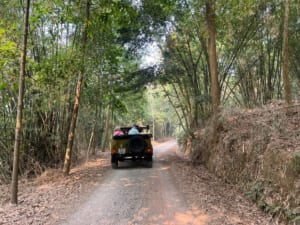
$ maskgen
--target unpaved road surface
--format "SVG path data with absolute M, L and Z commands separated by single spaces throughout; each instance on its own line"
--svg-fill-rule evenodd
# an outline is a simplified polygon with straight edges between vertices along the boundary
M 102 182 L 82 205 L 75 210 L 64 222 L 60 221 L 60 224 L 73 225 L 85 224 L 92 225 L 97 224 L 110 225 L 130 225 L 134 224 L 143 225 L 157 224 L 168 225 L 221 225 L 228 224 L 263 225 L 276 224 L 267 216 L 231 188 L 218 183 L 219 181 L 212 176 L 202 167 L 198 167 L 199 170 L 195 172 L 189 162 L 185 161 L 179 157 L 175 141 L 169 141 L 155 147 L 153 168 L 147 168 L 138 162 L 124 162 L 119 164 L 121 168 L 109 171 Z
M 200 224 L 200 220 L 193 222 L 193 217 L 189 213 L 188 208 L 181 191 L 178 190 L 170 172 L 170 167 L 161 161 L 159 158 L 163 159 L 163 155 L 167 153 L 172 154 L 176 152 L 168 152 L 176 145 L 175 141 L 171 141 L 156 147 L 155 150 L 156 154 L 154 158 L 153 168 L 147 168 L 140 162 L 124 162 L 120 163 L 120 168 L 113 170 L 107 175 L 102 184 L 96 189 L 94 193 L 68 220 L 65 224 L 76 224 L 80 225 L 85 224 L 101 224 L 110 225 L 141 224 Z
M 233 186 L 226 184 L 207 171 L 202 165 L 195 165 L 185 158 L 178 152 L 176 142 L 173 140 L 155 145 L 153 168 L 147 168 L 139 163 L 123 162 L 120 169 L 111 170 L 109 153 L 98 152 L 97 156 L 82 164 L 73 167 L 69 176 L 63 176 L 61 170 L 47 171 L 34 180 L 25 179 L 19 183 L 19 204 L 16 206 L 9 203 L 10 195 L 10 185 L 0 185 L 0 225 L 94 225 L 134 225 L 263 225 L 278 225 L 275 219 L 259 210 L 254 204 L 250 202 Z

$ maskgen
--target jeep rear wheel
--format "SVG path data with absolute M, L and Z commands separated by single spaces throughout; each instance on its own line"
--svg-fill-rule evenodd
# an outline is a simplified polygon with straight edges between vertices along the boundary
M 113 169 L 117 169 L 118 167 L 118 162 L 119 161 L 115 160 L 111 162 L 111 165 Z
M 151 168 L 152 168 L 152 155 L 148 156 L 145 156 L 144 161 L 146 167 Z

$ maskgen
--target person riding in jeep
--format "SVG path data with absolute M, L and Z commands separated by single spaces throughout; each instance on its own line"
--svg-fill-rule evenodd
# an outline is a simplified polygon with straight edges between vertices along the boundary
M 124 135 L 124 133 L 119 126 L 117 126 L 114 131 L 113 136 L 119 136 Z
M 128 134 L 131 135 L 139 134 L 139 132 L 138 127 L 135 123 L 129 131 Z

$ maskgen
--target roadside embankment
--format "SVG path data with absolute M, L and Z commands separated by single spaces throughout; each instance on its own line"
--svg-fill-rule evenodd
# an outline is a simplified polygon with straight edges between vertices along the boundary
M 217 133 L 213 132 L 211 124 L 207 124 L 206 128 L 202 129 L 195 133 L 197 139 L 188 141 L 184 144 L 186 149 L 189 153 L 191 159 L 196 163 L 202 163 L 212 172 L 227 183 L 234 184 L 243 191 L 248 198 L 255 202 L 265 211 L 272 214 L 277 217 L 280 224 L 300 224 L 300 111 L 300 105 L 288 106 L 280 102 L 276 102 L 259 109 L 233 111 L 229 112 L 223 112 L 219 119 Z

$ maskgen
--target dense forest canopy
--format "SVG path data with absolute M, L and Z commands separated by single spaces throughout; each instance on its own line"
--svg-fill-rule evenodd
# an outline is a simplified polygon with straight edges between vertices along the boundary
M 274 99 L 281 99 L 285 97 L 283 85 L 283 63 L 288 61 L 287 73 L 292 99 L 296 101 L 299 95 L 300 67 L 299 61 L 300 49 L 299 39 L 300 31 L 300 0 L 229 1 L 221 0 L 158 0 L 154 1 L 142 0 L 94 0 L 90 1 L 70 0 L 32 0 L 30 7 L 25 89 L 22 133 L 19 172 L 31 175 L 42 171 L 47 167 L 60 167 L 64 160 L 70 125 L 72 119 L 74 98 L 79 75 L 83 75 L 82 91 L 74 143 L 73 161 L 80 153 L 94 154 L 97 148 L 105 149 L 114 125 L 129 125 L 133 123 L 150 124 L 153 128 L 154 138 L 179 134 L 183 136 L 190 135 L 212 115 L 213 89 L 218 88 L 220 104 L 223 108 L 236 107 L 254 107 L 263 105 Z M 23 1 L 11 0 L 3 0 L 0 4 L 0 109 L 0 180 L 6 180 L 11 176 L 14 133 L 17 112 L 19 61 L 22 44 L 22 32 L 24 9 Z M 145 66 L 143 54 L 148 54 L 146 46 L 153 43 L 158 46 L 160 58 L 157 64 Z M 287 43 L 288 55 L 283 54 L 283 41 L 284 33 L 288 35 Z M 214 65 L 212 47 L 215 42 L 216 56 Z M 89 2 L 89 18 L 86 17 L 87 3 Z M 212 83 L 212 75 L 217 76 L 217 83 Z M 290 9 L 288 17 L 284 16 L 286 7 Z

